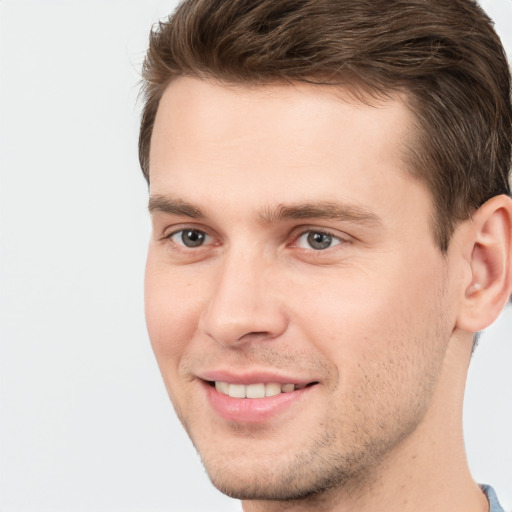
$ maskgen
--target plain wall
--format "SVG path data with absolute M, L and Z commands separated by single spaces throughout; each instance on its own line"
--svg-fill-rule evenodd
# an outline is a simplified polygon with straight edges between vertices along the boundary
M 239 503 L 223 496 L 211 486 L 190 443 L 175 418 L 150 349 L 143 316 L 143 269 L 150 224 L 146 210 L 147 189 L 138 167 L 137 144 L 139 113 L 137 82 L 151 24 L 174 9 L 175 1 L 141 0 L 0 0 L 0 512 L 36 512 L 225 511 L 241 509 Z M 471 367 L 465 415 L 468 455 L 476 480 L 493 484 L 507 509 L 512 509 L 512 309 L 484 334 Z M 512 0 L 485 1 L 512 56 Z

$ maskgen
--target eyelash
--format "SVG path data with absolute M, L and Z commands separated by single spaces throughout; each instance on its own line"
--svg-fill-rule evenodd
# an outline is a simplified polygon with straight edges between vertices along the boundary
M 349 243 L 348 239 L 334 234 L 330 231 L 317 228 L 311 228 L 303 229 L 293 237 L 293 242 L 288 246 L 293 248 L 297 247 L 312 253 L 320 254 L 339 245 Z M 160 240 L 165 243 L 171 242 L 179 251 L 197 251 L 204 248 L 209 239 L 213 238 L 208 232 L 202 229 L 193 227 L 185 227 L 183 228 L 174 230 L 170 233 L 163 236 Z M 174 237 L 181 234 L 181 240 L 187 231 L 196 233 L 200 238 L 204 237 L 205 242 L 195 246 L 188 246 L 173 240 Z M 312 240 L 307 241 L 309 247 L 300 246 L 300 240 L 304 237 L 310 237 L 320 235 L 328 238 L 329 245 L 324 248 L 317 248 L 311 247 Z

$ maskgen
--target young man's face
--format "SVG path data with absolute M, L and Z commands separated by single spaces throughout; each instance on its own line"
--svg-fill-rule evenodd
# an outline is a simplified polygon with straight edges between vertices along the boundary
M 446 347 L 455 323 L 449 262 L 436 247 L 431 230 L 431 199 L 426 189 L 407 172 L 405 145 L 413 139 L 411 115 L 398 99 L 371 106 L 352 100 L 339 89 L 309 85 L 279 85 L 260 87 L 227 87 L 182 77 L 169 86 L 161 102 L 154 128 L 150 160 L 150 190 L 153 227 L 146 272 L 146 313 L 150 337 L 168 392 L 215 485 L 226 493 L 244 499 L 296 499 L 328 488 L 359 485 L 377 477 L 381 468 L 425 440 L 424 430 L 442 427 L 436 409 Z

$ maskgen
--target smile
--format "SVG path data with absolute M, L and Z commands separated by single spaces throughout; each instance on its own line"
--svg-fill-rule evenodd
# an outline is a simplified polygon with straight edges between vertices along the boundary
M 231 377 L 235 382 L 227 382 L 227 380 L 202 380 L 206 398 L 213 411 L 224 420 L 241 424 L 262 424 L 282 414 L 296 406 L 317 387 L 318 381 L 294 383 L 285 381 L 280 383 L 271 378 L 266 382 L 258 382 L 262 376 L 251 381 L 247 377 L 238 379 Z M 245 379 L 245 384 L 239 381 Z
M 302 389 L 313 383 L 307 385 L 305 384 L 302 385 L 291 383 L 282 384 L 278 383 L 267 383 L 241 384 L 229 383 L 221 381 L 216 381 L 211 383 L 219 393 L 226 395 L 233 398 L 240 398 L 257 399 L 276 396 L 282 393 L 287 393 Z

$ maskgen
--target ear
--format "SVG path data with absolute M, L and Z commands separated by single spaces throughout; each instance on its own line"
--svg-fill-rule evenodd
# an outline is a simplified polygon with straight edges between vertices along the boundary
M 457 322 L 457 327 L 466 331 L 475 333 L 480 331 L 492 324 L 502 311 L 512 292 L 512 198 L 501 194 L 489 200 L 474 213 L 470 222 L 467 241 L 467 259 L 470 269 L 470 281 L 463 291 L 464 295 Z

